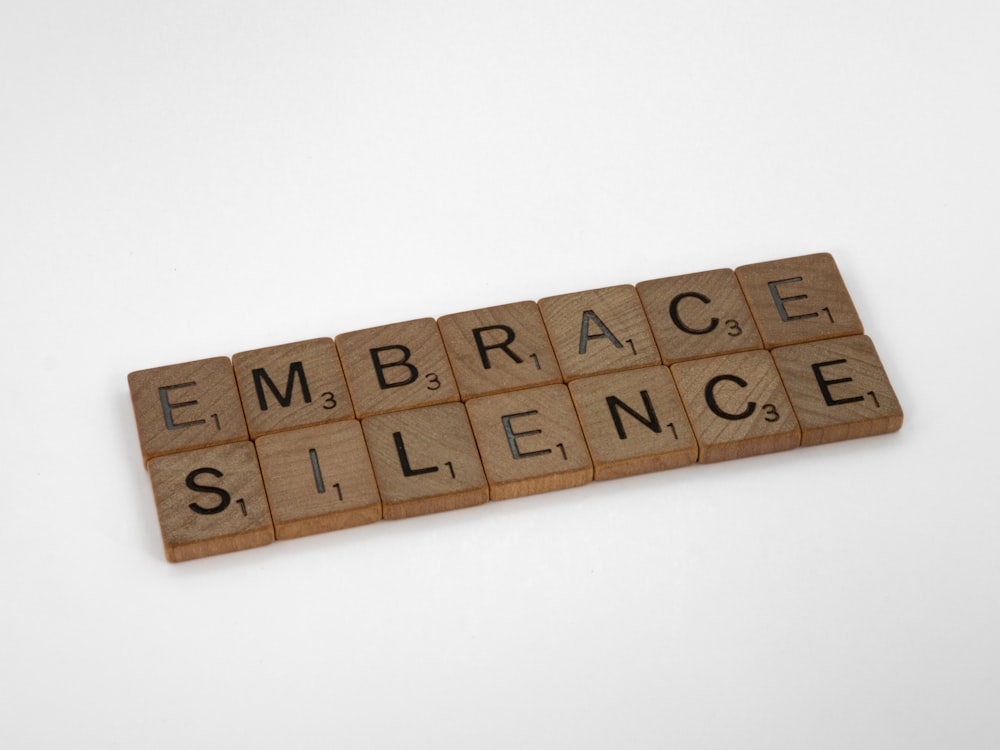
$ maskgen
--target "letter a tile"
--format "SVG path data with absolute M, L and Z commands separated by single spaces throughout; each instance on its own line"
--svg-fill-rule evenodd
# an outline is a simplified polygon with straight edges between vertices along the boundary
M 708 463 L 797 448 L 800 441 L 800 430 L 782 383 L 769 352 L 760 350 L 678 363 L 670 367 L 699 444 L 699 462 Z
M 165 553 L 168 561 L 177 562 L 265 545 L 275 540 L 268 504 L 253 443 L 240 442 L 164 456 L 150 460 L 148 468 L 159 518 Z
M 307 341 L 269 347 L 233 355 L 233 365 L 251 438 L 274 432 L 354 418 L 354 411 L 336 349 L 332 338 L 320 338 Z
M 833 257 L 828 252 L 741 266 L 736 271 L 766 348 L 863 333 L 862 324 Z
M 382 500 L 383 519 L 397 519 L 472 506 L 486 502 L 489 497 L 486 479 L 465 408 L 461 403 L 449 403 L 369 417 L 363 421 L 363 427 Z
M 565 381 L 579 377 L 646 366 L 661 364 L 660 356 L 640 300 L 634 287 L 629 284 L 544 298 L 538 303 Z
M 802 429 L 802 445 L 806 446 L 893 432 L 902 427 L 903 413 L 871 339 L 867 336 L 861 335 L 777 348 L 772 353 Z
M 226 356 L 132 372 L 127 375 L 143 458 L 147 462 L 154 457 L 181 451 L 246 440 L 248 433 L 231 363 Z
M 558 384 L 488 396 L 470 400 L 466 405 L 489 482 L 491 500 L 500 500 L 582 485 L 593 479 L 593 467 L 583 434 L 566 385 Z
M 572 381 L 569 387 L 594 463 L 595 479 L 602 480 L 674 468 L 695 463 L 698 456 L 698 447 L 669 369 L 662 365 L 619 373 L 593 376 Z
M 372 415 L 459 400 L 459 393 L 436 322 L 431 317 L 340 334 L 335 338 L 357 417 L 362 418 Z
M 276 538 L 286 539 L 342 529 L 375 522 L 381 519 L 381 504 L 360 423 L 353 419 L 263 436 L 256 441 L 261 470 L 269 499 Z

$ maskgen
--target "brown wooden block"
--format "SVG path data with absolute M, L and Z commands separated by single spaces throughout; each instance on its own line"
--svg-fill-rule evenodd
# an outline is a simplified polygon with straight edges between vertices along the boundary
M 766 348 L 863 333 L 862 324 L 832 255 L 828 253 L 814 254 L 748 265 L 737 268 L 736 272 Z
M 331 337 L 263 348 L 234 354 L 232 362 L 251 438 L 278 431 L 354 418 L 354 412 L 336 348 Z
M 207 359 L 132 372 L 127 376 L 144 461 L 148 462 L 151 458 L 181 451 L 245 440 L 249 437 L 230 360 L 226 356 Z
M 353 419 L 263 436 L 255 441 L 262 474 L 270 505 L 276 539 L 287 539 L 353 527 L 381 520 L 381 503 L 360 423 Z
M 730 268 L 701 272 L 640 282 L 636 286 L 664 364 L 692 359 L 763 348 L 763 344 L 736 276 Z
M 148 465 L 166 556 L 169 561 L 177 562 L 265 545 L 275 540 L 269 509 L 253 443 L 240 442 L 225 445 L 172 454 L 152 459 Z
M 357 417 L 361 418 L 377 414 L 459 400 L 459 393 L 436 322 L 431 317 L 341 334 L 335 338 Z
M 526 301 L 443 316 L 438 319 L 438 325 L 463 399 L 523 388 L 562 382 L 562 376 L 536 303 Z
M 697 462 L 698 446 L 669 369 L 661 365 L 619 373 L 593 376 L 572 381 L 569 387 L 593 461 L 595 479 L 602 480 L 680 467 Z
M 753 351 L 678 363 L 670 367 L 699 444 L 699 463 L 709 463 L 790 449 L 799 446 L 800 432 L 798 423 L 770 354 L 766 351 Z
M 471 399 L 466 405 L 489 483 L 491 500 L 499 500 L 576 486 L 590 482 L 593 476 L 593 467 L 572 401 L 566 386 L 558 384 Z
M 858 335 L 778 348 L 772 354 L 802 428 L 802 445 L 812 445 L 888 433 L 900 429 L 903 421 L 903 412 L 872 342 L 868 336 Z
M 488 488 L 477 448 L 464 406 L 460 403 L 450 403 L 369 417 L 362 423 L 382 501 L 384 519 L 396 519 L 466 507 L 483 503 L 489 499 Z
M 636 290 L 631 284 L 543 298 L 538 304 L 565 380 L 602 373 L 660 364 L 659 354 Z

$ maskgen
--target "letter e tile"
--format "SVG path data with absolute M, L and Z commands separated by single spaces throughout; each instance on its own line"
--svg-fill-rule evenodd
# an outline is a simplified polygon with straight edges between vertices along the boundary
M 863 327 L 834 259 L 828 252 L 747 265 L 737 268 L 736 272 L 766 348 L 863 333 Z
M 488 396 L 469 400 L 466 405 L 489 482 L 491 500 L 500 500 L 582 485 L 593 479 L 593 467 L 583 434 L 566 385 L 558 384 Z
M 240 353 L 233 355 L 233 365 L 251 439 L 273 432 L 354 418 L 354 411 L 336 349 L 332 338 L 320 338 L 307 341 L 270 347 Z
M 231 363 L 226 356 L 132 372 L 127 377 L 144 461 L 148 462 L 151 458 L 176 452 L 247 440 L 248 433 Z
M 459 400 L 459 393 L 436 322 L 431 317 L 340 334 L 335 338 L 357 417 L 362 418 L 372 415 Z
M 253 443 L 239 442 L 225 445 L 172 454 L 150 460 L 148 467 L 159 519 L 166 557 L 172 563 L 265 545 L 275 540 L 268 504 Z
M 287 539 L 353 527 L 381 520 L 381 503 L 360 423 L 353 419 L 262 436 L 255 442 L 268 498 L 277 539 Z
M 761 350 L 676 363 L 670 367 L 699 444 L 699 462 L 708 463 L 791 449 L 800 445 L 800 430 L 792 408 L 769 352 Z
M 901 429 L 903 413 L 872 341 L 868 336 L 860 335 L 777 348 L 772 354 L 802 428 L 802 446 L 812 445 L 888 433 Z
M 362 424 L 382 500 L 383 518 L 391 520 L 461 508 L 483 503 L 489 499 L 488 486 L 465 408 L 460 402 L 432 406 L 373 416 L 365 419 Z
M 569 386 L 594 464 L 595 479 L 602 480 L 674 468 L 695 463 L 698 456 L 698 446 L 669 370 L 662 365 L 619 373 L 593 376 L 572 381 Z

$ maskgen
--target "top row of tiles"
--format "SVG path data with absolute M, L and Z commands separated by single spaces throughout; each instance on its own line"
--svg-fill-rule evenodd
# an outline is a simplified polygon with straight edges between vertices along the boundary
M 821 253 L 742 266 L 735 270 L 721 269 L 555 296 L 448 315 L 438 319 L 426 318 L 340 334 L 335 341 L 319 339 L 234 354 L 232 387 L 212 388 L 213 392 L 238 391 L 233 414 L 241 402 L 250 437 L 313 424 L 437 404 L 634 368 L 863 333 L 863 327 L 832 255 Z M 214 360 L 132 373 L 129 378 L 143 435 L 139 389 L 150 395 L 150 414 L 183 413 L 185 391 L 200 381 L 225 377 L 196 371 Z M 144 458 L 185 448 L 172 444 L 156 448 L 144 445 Z M 220 403 L 211 415 L 217 429 L 226 404 Z M 296 387 L 302 397 L 292 404 Z

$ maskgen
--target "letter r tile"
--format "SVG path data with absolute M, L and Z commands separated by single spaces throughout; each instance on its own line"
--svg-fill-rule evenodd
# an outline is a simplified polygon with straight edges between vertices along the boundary
M 772 353 L 802 429 L 802 445 L 806 446 L 893 432 L 902 427 L 903 413 L 873 343 L 868 336 L 858 335 L 777 348 Z
M 127 376 L 144 461 L 148 463 L 151 458 L 181 451 L 247 440 L 247 428 L 230 360 L 225 356 L 132 372 Z
M 152 458 L 148 465 L 166 556 L 169 561 L 177 562 L 265 545 L 274 541 L 274 533 L 268 504 L 253 444 L 245 441 Z
M 377 414 L 455 401 L 459 401 L 459 393 L 436 322 L 431 317 L 340 334 L 335 339 L 356 414 L 359 419 Z
M 762 337 L 766 348 L 863 333 L 862 324 L 834 259 L 827 252 L 741 266 L 735 270 Z
M 769 351 L 758 350 L 678 363 L 670 367 L 699 444 L 699 463 L 708 463 L 797 448 L 800 441 L 799 426 Z
M 438 325 L 463 399 L 523 388 L 562 382 L 562 376 L 536 303 L 525 301 L 500 306 L 447 315 L 438 319 Z
M 273 432 L 354 418 L 354 411 L 335 345 L 331 337 L 269 347 L 233 355 L 233 365 L 251 439 Z
M 287 539 L 353 527 L 381 520 L 381 503 L 360 423 L 354 420 L 346 420 L 262 436 L 255 442 L 274 523 L 276 538 Z
M 593 479 L 593 466 L 572 400 L 565 385 L 557 384 L 470 399 L 466 405 L 489 483 L 491 500 L 500 500 L 582 485 Z
M 489 495 L 486 479 L 464 405 L 460 403 L 447 403 L 438 405 L 372 416 L 365 419 L 362 424 L 382 501 L 383 519 L 397 519 L 466 507 L 487 502 Z

